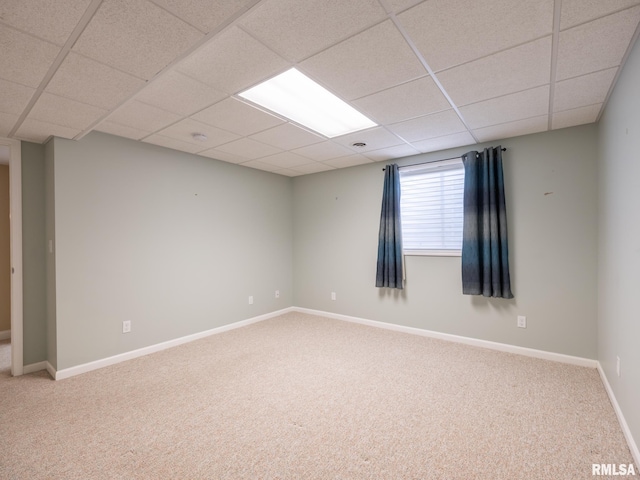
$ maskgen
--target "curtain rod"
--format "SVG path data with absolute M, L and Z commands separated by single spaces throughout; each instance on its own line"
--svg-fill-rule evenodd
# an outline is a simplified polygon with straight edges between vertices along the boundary
M 405 165 L 398 167 L 400 168 L 419 165 L 431 163 L 435 163 L 440 162 L 461 158 L 462 155 L 458 156 L 444 159 L 441 159 L 433 161 L 421 162 L 413 164 Z M 503 147 L 502 149 L 501 147 L 501 151 L 506 151 L 507 149 Z M 383 171 L 387 168 L 385 167 L 381 170 Z

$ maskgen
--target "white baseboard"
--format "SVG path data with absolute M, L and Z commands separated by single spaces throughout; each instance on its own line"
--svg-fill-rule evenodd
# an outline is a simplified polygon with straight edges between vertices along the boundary
M 11 330 L 7 330 L 5 331 L 0 331 L 0 340 L 4 340 L 12 338 L 11 337 Z
M 316 315 L 334 319 L 347 321 L 389 330 L 417 335 L 474 346 L 548 360 L 580 366 L 592 368 L 597 368 L 598 361 L 590 359 L 523 347 L 467 337 L 433 331 L 377 321 L 305 308 L 293 307 L 294 311 Z
M 23 366 L 23 374 L 28 374 L 36 372 L 47 369 L 47 366 L 48 362 L 44 361 L 40 362 L 39 362 Z
M 164 342 L 91 362 L 71 367 L 56 371 L 50 364 L 47 368 L 55 380 L 61 380 L 95 370 L 101 368 L 164 350 L 210 336 L 249 325 L 293 311 L 293 307 L 289 307 L 284 309 L 251 318 L 205 331 Z
M 600 375 L 600 376 L 615 412 L 635 462 L 637 468 L 640 468 L 640 451 L 635 441 L 624 416 L 615 396 L 604 371 L 600 363 L 598 361 L 597 369 Z

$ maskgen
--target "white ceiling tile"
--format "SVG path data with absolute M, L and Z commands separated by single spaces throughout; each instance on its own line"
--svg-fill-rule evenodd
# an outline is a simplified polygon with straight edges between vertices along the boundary
M 158 132 L 159 135 L 176 139 L 186 143 L 194 144 L 199 147 L 197 151 L 203 151 L 215 147 L 219 145 L 237 140 L 239 136 L 221 129 L 187 118 L 172 125 Z M 197 133 L 201 133 L 207 136 L 207 140 L 196 140 L 192 136 Z
M 378 150 L 372 151 L 362 154 L 374 162 L 383 161 L 416 155 L 421 152 L 411 146 L 404 144 L 406 145 L 401 145 Z
M 37 88 L 60 51 L 59 47 L 6 27 L 1 27 L 0 32 L 0 78 L 31 87 Z
M 151 0 L 155 3 L 204 32 L 208 33 L 219 27 L 258 2 L 257 0 Z
M 248 16 L 241 21 L 242 26 L 290 61 L 299 61 L 328 47 L 358 32 L 383 20 L 387 14 L 377 0 L 357 0 L 343 1 L 309 0 L 302 2 L 298 0 L 272 0 L 263 3 Z
M 108 118 L 109 121 L 117 123 L 142 130 L 150 131 L 154 132 L 176 122 L 182 117 L 178 115 L 137 101 L 133 101 L 128 103 L 111 114 Z
M 338 137 L 333 138 L 333 141 L 346 147 L 357 153 L 361 153 L 404 144 L 404 141 L 384 128 L 380 127 L 374 128 Z M 352 145 L 357 142 L 367 144 L 363 147 L 356 147 Z
M 233 27 L 212 40 L 179 64 L 177 70 L 229 94 L 234 94 L 267 78 L 286 69 L 290 64 L 283 59 L 237 27 Z
M 246 162 L 241 165 L 244 166 L 256 169 L 270 172 L 274 172 L 282 170 L 281 167 L 269 164 L 264 163 L 260 160 L 251 160 L 253 161 Z
M 74 46 L 74 50 L 101 62 L 148 80 L 155 75 L 172 61 L 204 36 L 201 32 L 151 2 L 144 0 L 105 0 L 102 4 Z
M 250 135 L 284 123 L 284 120 L 245 103 L 232 97 L 230 97 L 197 113 L 192 116 L 193 119 L 212 125 L 243 136 Z
M 94 122 L 107 113 L 106 110 L 45 92 L 40 97 L 30 111 L 28 118 L 69 128 L 82 130 L 87 128 Z
M 136 128 L 123 125 L 116 123 L 108 121 L 102 121 L 94 130 L 122 137 L 138 140 L 149 135 L 151 131 L 144 130 Z
M 61 45 L 65 43 L 92 0 L 30 0 L 26 1 L 14 0 L 0 2 L 0 16 L 1 22 L 7 24 L 51 42 Z
M 389 129 L 409 142 L 413 142 L 460 132 L 466 131 L 466 128 L 454 110 L 451 109 L 446 111 L 420 117 L 388 126 Z
M 451 106 L 431 77 L 427 76 L 388 89 L 354 101 L 353 103 L 361 112 L 380 124 L 389 124 L 449 109 Z
M 471 61 L 552 33 L 554 0 L 541 0 L 521 2 L 510 0 L 430 0 L 422 3 L 397 16 L 432 69 L 437 71 Z
M 365 164 L 373 163 L 372 161 L 363 155 L 359 154 L 354 154 L 349 156 L 337 158 L 325 161 L 325 163 L 336 168 L 345 168 Z
M 283 150 L 289 150 L 317 143 L 322 142 L 325 138 L 310 132 L 290 123 L 283 124 L 261 132 L 250 136 L 251 139 L 274 146 Z
M 595 105 L 587 106 L 561 112 L 553 113 L 552 126 L 553 130 L 585 124 L 592 123 L 596 121 L 602 107 L 602 104 L 597 104 Z
M 473 132 L 481 143 L 495 140 L 501 140 L 507 138 L 546 131 L 548 128 L 548 115 L 544 115 L 535 117 L 487 127 L 474 130 Z
M 335 169 L 334 167 L 317 162 L 314 162 L 306 164 L 297 166 L 290 167 L 291 170 L 304 174 L 310 174 L 322 172 Z
M 0 96 L 0 112 L 8 114 L 20 115 L 35 92 L 35 89 L 11 82 L 0 79 L 0 92 L 3 92 Z
M 49 137 L 54 136 L 70 139 L 79 134 L 81 130 L 31 119 L 27 117 L 16 133 L 15 137 L 18 139 L 39 143 L 44 143 Z
M 281 150 L 272 146 L 247 138 L 241 138 L 241 139 L 219 146 L 217 150 L 241 157 L 253 160 L 280 152 Z
M 550 83 L 551 57 L 551 35 L 544 38 L 441 72 L 437 76 L 444 88 L 457 106 L 465 105 Z
M 402 36 L 391 21 L 386 21 L 320 53 L 301 63 L 301 67 L 313 77 L 320 80 L 322 84 L 344 99 L 351 100 L 365 96 L 397 85 L 425 75 L 426 71 Z
M 469 145 L 475 144 L 476 142 L 472 135 L 467 132 L 462 132 L 454 134 L 438 137 L 413 143 L 413 146 L 419 149 L 423 153 L 437 151 Z
M 17 121 L 19 117 L 16 115 L 0 112 L 0 136 L 7 137 Z
M 173 138 L 168 137 L 158 134 L 154 134 L 144 139 L 143 142 L 152 144 L 164 147 L 189 153 L 196 153 L 202 149 L 202 145 L 198 145 L 191 143 L 186 142 Z
M 249 161 L 249 158 L 243 157 L 226 152 L 224 152 L 214 148 L 207 150 L 198 153 L 198 155 L 203 156 L 214 159 L 231 163 L 237 164 Z
M 309 159 L 306 158 L 291 152 L 283 152 L 261 158 L 259 161 L 264 164 L 271 165 L 275 167 L 282 168 L 293 168 L 291 167 L 307 164 L 309 163 Z
M 325 142 L 318 143 L 293 150 L 293 152 L 316 161 L 323 161 L 339 157 L 347 156 L 353 154 L 352 150 L 348 148 L 330 141 L 323 141 Z
M 640 19 L 640 6 L 639 6 L 573 28 L 560 33 L 559 41 L 556 80 L 561 80 L 612 67 L 619 65 L 630 43 Z
M 168 71 L 142 90 L 136 97 L 137 100 L 177 114 L 187 116 L 225 98 L 227 95 L 209 86 L 176 71 Z
M 391 11 L 397 14 L 407 9 L 416 5 L 417 4 L 422 2 L 424 0 L 387 0 L 386 3 L 389 7 Z
M 290 177 L 294 177 L 303 175 L 303 173 L 290 169 L 278 169 L 273 171 L 273 173 L 277 173 L 276 174 Z
M 554 97 L 553 111 L 557 112 L 599 103 L 603 103 L 610 88 L 618 68 L 610 69 L 574 78 L 556 83 Z
M 548 85 L 488 100 L 462 107 L 459 109 L 470 128 L 475 129 L 543 115 L 548 114 L 549 104 L 549 86 Z
M 563 30 L 595 19 L 599 17 L 607 15 L 632 6 L 640 4 L 640 0 L 563 0 L 561 10 L 561 19 L 560 28 Z
M 121 103 L 144 85 L 145 81 L 72 52 L 65 59 L 46 88 L 47 92 L 72 99 L 101 108 L 112 109 Z

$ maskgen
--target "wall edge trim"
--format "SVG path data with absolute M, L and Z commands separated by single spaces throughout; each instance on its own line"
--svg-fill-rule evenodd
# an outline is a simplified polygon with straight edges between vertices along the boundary
M 246 326 L 278 316 L 287 313 L 291 312 L 293 307 L 288 307 L 283 309 L 235 322 L 198 333 L 192 334 L 145 347 L 86 363 L 62 369 L 57 371 L 51 367 L 53 371 L 52 375 L 55 380 L 61 380 L 133 359 L 151 354 L 210 336 Z
M 616 415 L 636 465 L 636 467 L 640 469 L 640 451 L 636 442 L 627 423 L 623 413 L 618 403 L 604 370 L 598 361 L 597 367 L 600 377 Z
M 46 364 L 49 362 L 43 361 L 40 362 L 32 363 L 33 364 L 24 365 L 23 370 L 23 374 L 28 374 L 48 369 Z
M 329 318 L 351 322 L 399 332 L 412 334 L 484 348 L 510 353 L 579 366 L 591 368 L 597 368 L 597 360 L 529 348 L 502 343 L 468 337 L 394 324 L 334 313 L 298 307 L 293 307 L 293 310 L 298 312 L 322 316 Z

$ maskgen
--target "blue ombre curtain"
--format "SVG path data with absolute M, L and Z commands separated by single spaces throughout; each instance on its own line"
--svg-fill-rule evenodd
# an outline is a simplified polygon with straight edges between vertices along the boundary
M 380 222 L 376 282 L 376 287 L 385 287 L 403 289 L 403 263 L 402 238 L 400 212 L 400 183 L 398 166 L 394 164 L 386 166 L 385 171 L 383 195 Z
M 471 151 L 462 156 L 465 171 L 464 194 L 464 212 L 462 258 L 462 274 L 463 294 L 491 297 L 514 298 L 511 291 L 508 256 L 507 223 L 502 162 L 502 150 L 499 146 L 485 149 L 482 153 Z

